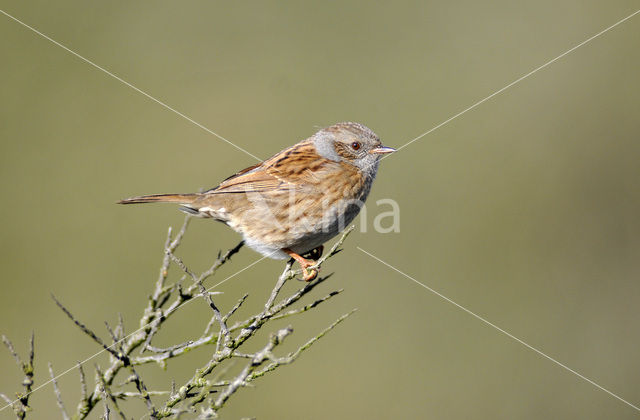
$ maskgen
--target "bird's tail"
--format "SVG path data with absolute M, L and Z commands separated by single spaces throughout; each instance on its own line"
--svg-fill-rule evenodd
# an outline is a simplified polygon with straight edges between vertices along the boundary
M 194 202 L 194 200 L 201 194 L 191 193 L 189 194 L 159 194 L 140 196 L 128 198 L 117 202 L 117 204 L 134 204 L 145 203 L 160 202 L 179 203 L 184 205 L 188 205 Z

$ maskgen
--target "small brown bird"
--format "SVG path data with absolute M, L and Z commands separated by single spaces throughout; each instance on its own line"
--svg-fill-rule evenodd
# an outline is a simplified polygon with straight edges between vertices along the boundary
M 396 151 L 382 145 L 378 136 L 367 127 L 353 122 L 343 122 L 318 131 L 312 136 L 278 153 L 265 161 L 247 168 L 226 179 L 218 186 L 201 193 L 148 195 L 129 198 L 118 202 L 124 204 L 159 202 L 170 202 L 182 204 L 181 210 L 200 217 L 211 218 L 223 222 L 242 235 L 247 245 L 267 257 L 275 259 L 295 258 L 302 268 L 304 280 L 311 281 L 317 276 L 317 269 L 308 270 L 315 262 L 301 256 L 311 251 L 318 255 L 322 254 L 322 244 L 338 234 L 356 217 L 368 195 L 377 172 L 380 156 Z

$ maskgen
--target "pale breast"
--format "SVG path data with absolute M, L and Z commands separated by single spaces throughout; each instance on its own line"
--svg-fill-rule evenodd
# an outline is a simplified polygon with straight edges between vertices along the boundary
M 298 187 L 283 191 L 271 191 L 263 193 L 246 193 L 236 199 L 235 211 L 229 217 L 229 226 L 243 234 L 248 245 L 265 255 L 286 247 L 297 253 L 303 253 L 319 246 L 339 233 L 357 216 L 370 190 L 370 182 L 366 182 L 358 170 L 347 164 L 332 162 L 329 167 L 320 168 L 308 176 L 308 181 Z

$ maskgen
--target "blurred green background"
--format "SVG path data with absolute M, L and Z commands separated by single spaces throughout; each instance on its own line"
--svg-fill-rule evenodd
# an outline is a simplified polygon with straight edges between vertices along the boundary
M 325 263 L 324 271 L 337 273 L 318 293 L 345 287 L 344 295 L 293 322 L 292 346 L 303 342 L 352 307 L 360 310 L 296 362 L 233 397 L 222 418 L 253 416 L 264 419 L 442 418 L 446 419 L 637 418 L 640 413 L 368 257 L 358 245 L 636 405 L 640 404 L 640 187 L 640 16 L 635 17 L 385 160 L 369 200 L 368 232 L 350 236 L 343 253 Z M 2 1 L 2 9 L 258 156 L 265 157 L 313 133 L 317 127 L 345 120 L 360 121 L 375 130 L 387 145 L 398 147 L 639 8 L 637 1 L 350 2 L 156 2 Z M 36 333 L 36 386 L 46 381 L 48 360 L 58 373 L 97 351 L 96 345 L 80 333 L 55 306 L 48 295 L 53 292 L 80 318 L 105 336 L 102 322 L 123 314 L 128 330 L 134 329 L 157 275 L 167 226 L 179 226 L 183 217 L 171 206 L 118 207 L 115 200 L 142 193 L 186 192 L 216 185 L 224 177 L 255 162 L 248 156 L 13 21 L 0 14 L 1 81 L 0 122 L 1 263 L 0 330 L 24 353 L 31 328 Z M 194 268 L 204 269 L 218 251 L 235 245 L 240 237 L 220 224 L 195 219 L 180 255 Z M 219 305 L 227 308 L 246 291 L 257 309 L 282 269 L 282 261 L 263 261 L 220 287 Z M 199 333 L 210 312 L 198 301 L 171 325 L 159 345 L 182 341 Z M 143 371 L 158 388 L 167 388 L 171 377 L 183 382 L 208 355 L 208 348 L 178 361 L 165 373 L 152 367 Z M 372 228 L 376 199 L 394 198 L 401 206 L 401 233 L 377 234 Z M 20 388 L 21 374 L 5 349 L 0 351 L 0 392 L 11 395 Z M 32 394 L 33 419 L 58 418 L 51 385 Z M 80 392 L 76 371 L 59 380 L 68 409 L 74 409 Z M 216 277 L 222 280 L 260 257 L 245 248 Z M 94 361 L 106 365 L 105 355 L 87 363 L 89 373 Z M 0 418 L 12 418 L 11 410 L 3 410 Z

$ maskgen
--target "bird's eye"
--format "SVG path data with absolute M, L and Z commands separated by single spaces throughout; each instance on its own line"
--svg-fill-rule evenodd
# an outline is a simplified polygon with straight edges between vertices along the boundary
M 357 151 L 358 150 L 361 148 L 361 143 L 359 142 L 353 142 L 351 145 L 352 149 Z

